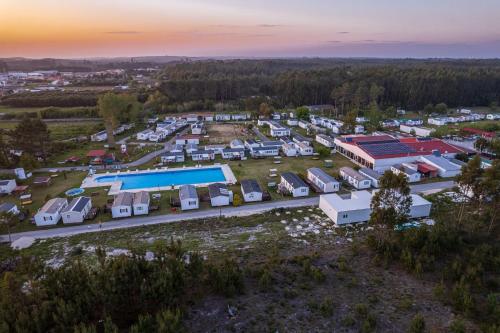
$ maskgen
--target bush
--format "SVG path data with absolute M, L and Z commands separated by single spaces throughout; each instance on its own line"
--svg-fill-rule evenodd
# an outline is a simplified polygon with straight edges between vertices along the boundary
M 424 317 L 420 314 L 416 314 L 418 315 L 415 315 L 410 323 L 409 330 L 408 328 L 408 333 L 421 333 L 425 332 L 425 322 Z

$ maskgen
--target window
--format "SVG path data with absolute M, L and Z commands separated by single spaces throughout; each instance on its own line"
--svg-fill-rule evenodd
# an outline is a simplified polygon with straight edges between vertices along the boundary
M 143 209 L 141 206 L 136 207 L 137 210 L 139 211 Z
M 344 219 L 348 217 L 348 214 L 344 213 L 342 217 L 344 218 Z
M 127 208 L 123 208 L 119 210 L 120 213 L 124 213 L 128 212 L 128 209 Z

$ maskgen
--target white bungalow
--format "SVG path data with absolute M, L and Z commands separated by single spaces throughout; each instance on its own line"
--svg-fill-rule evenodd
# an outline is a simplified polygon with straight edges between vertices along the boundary
M 358 172 L 362 175 L 366 177 L 371 180 L 371 185 L 376 188 L 380 187 L 379 186 L 379 181 L 382 176 L 383 175 L 373 169 L 367 168 L 361 168 Z
M 406 177 L 407 178 L 409 183 L 418 182 L 421 180 L 421 175 L 418 171 L 408 167 L 403 164 L 397 164 L 392 166 L 391 167 L 391 171 L 397 175 L 401 173 L 403 173 Z
M 287 143 L 283 144 L 282 149 L 285 156 L 290 157 L 294 157 L 298 155 L 297 149 L 295 144 L 292 142 Z
M 139 191 L 141 192 L 137 192 L 134 194 L 133 203 L 133 211 L 134 215 L 146 215 L 149 213 L 150 197 L 148 192 L 144 191 Z
M 107 140 L 107 133 L 105 130 L 91 135 L 91 141 L 96 142 L 101 142 Z
M 166 153 L 161 155 L 160 158 L 162 163 L 178 163 L 183 162 L 185 161 L 185 157 L 184 152 L 168 152 Z
M 92 203 L 90 198 L 82 196 L 75 198 L 63 209 L 61 213 L 62 219 L 64 224 L 83 223 L 86 216 L 92 208 Z
M 196 189 L 196 187 L 192 185 L 183 185 L 179 187 L 179 197 L 181 205 L 181 209 L 183 210 L 187 210 L 198 209 L 199 207 L 199 200 L 198 195 Z
M 197 144 L 187 144 L 185 147 L 186 154 L 189 156 L 190 155 L 194 152 L 199 150 Z
M 67 200 L 63 198 L 53 198 L 45 203 L 43 207 L 35 214 L 35 222 L 37 226 L 46 226 L 53 225 L 57 224 L 61 217 L 61 212 L 68 204 Z
M 149 140 L 149 136 L 155 132 L 151 129 L 146 129 L 146 130 L 139 132 L 136 136 L 137 140 Z
M 279 148 L 275 146 L 271 146 L 267 147 L 255 147 L 250 150 L 251 156 L 254 157 L 261 157 L 278 156 L 279 154 Z
M 239 139 L 235 139 L 230 142 L 230 148 L 235 148 L 244 149 L 245 147 L 244 143 L 240 140 Z
M 186 134 L 187 135 L 178 136 L 176 139 L 175 143 L 178 145 L 195 144 L 199 144 L 199 137 L 198 135 L 194 135 Z
M 260 145 L 256 140 L 252 139 L 249 139 L 245 140 L 244 144 L 247 149 L 250 149 L 255 147 L 259 147 Z
M 213 151 L 211 150 L 198 150 L 192 152 L 191 155 L 193 161 L 206 161 L 213 160 L 215 159 L 215 155 Z
M 243 121 L 248 119 L 248 115 L 246 113 L 242 113 L 240 114 L 233 114 L 231 115 L 231 119 L 235 121 Z
M 213 144 L 215 145 L 206 145 L 204 148 L 205 150 L 209 150 L 214 152 L 215 155 L 222 155 L 223 150 L 226 149 L 226 145 L 222 144 L 216 145 L 218 144 Z
M 298 122 L 298 126 L 303 129 L 308 129 L 311 125 L 312 124 L 308 122 L 303 120 L 301 120 Z
M 5 213 L 16 215 L 18 215 L 20 212 L 16 204 L 9 202 L 5 202 L 0 204 L 0 214 Z
M 241 183 L 241 191 L 243 195 L 243 198 L 245 202 L 255 202 L 262 201 L 263 197 L 263 193 L 262 189 L 256 179 L 251 179 L 249 180 L 242 180 Z
M 307 177 L 309 181 L 315 185 L 324 193 L 337 192 L 340 188 L 340 184 L 335 178 L 328 174 L 320 168 L 313 167 L 307 170 Z
M 132 205 L 134 198 L 134 194 L 129 192 L 121 192 L 115 196 L 111 211 L 112 213 L 112 218 L 131 217 L 133 210 Z
M 16 180 L 14 179 L 10 179 L 8 180 L 0 180 L 0 194 L 11 194 L 17 186 Z
M 231 119 L 231 115 L 229 114 L 216 114 L 215 116 L 215 120 L 218 121 L 230 121 Z
M 270 131 L 271 136 L 274 137 L 278 137 L 289 136 L 290 134 L 290 129 L 286 127 L 275 121 L 269 121 Z
M 371 180 L 350 167 L 344 167 L 340 168 L 340 176 L 350 184 L 357 189 L 365 189 L 370 188 L 371 184 Z
M 301 197 L 309 195 L 309 188 L 305 182 L 297 175 L 293 173 L 289 172 L 281 173 L 281 181 L 279 185 L 280 189 L 285 191 L 289 193 L 294 197 Z
M 211 203 L 211 206 L 216 207 L 229 205 L 232 195 L 231 191 L 229 191 L 226 184 L 220 183 L 213 183 L 208 186 L 209 195 Z
M 313 147 L 310 146 L 302 142 L 300 142 L 296 144 L 296 145 L 298 152 L 301 156 L 309 156 L 313 155 L 314 151 Z
M 317 134 L 315 138 L 315 141 L 326 147 L 330 148 L 334 148 L 335 147 L 334 138 L 331 137 L 327 135 L 321 134 Z
M 292 127 L 298 126 L 298 121 L 299 123 L 298 119 L 290 118 L 288 119 L 287 120 L 287 125 L 290 126 L 294 126 Z
M 243 148 L 227 148 L 222 150 L 222 158 L 225 159 L 241 159 L 245 157 L 245 149 Z

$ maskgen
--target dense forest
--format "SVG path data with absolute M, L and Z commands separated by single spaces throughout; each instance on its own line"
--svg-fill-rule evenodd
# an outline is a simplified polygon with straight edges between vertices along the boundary
M 254 96 L 268 96 L 272 98 L 274 106 L 279 107 L 335 103 L 342 111 L 367 106 L 375 100 L 382 107 L 399 106 L 411 109 L 421 109 L 427 104 L 445 103 L 449 106 L 487 106 L 500 100 L 500 60 L 388 60 L 366 59 L 353 60 L 341 59 L 295 59 L 293 60 L 238 60 L 197 62 L 167 65 L 161 74 L 161 91 L 170 98 L 171 102 L 182 103 L 200 100 L 209 100 L 218 102 L 233 101 Z

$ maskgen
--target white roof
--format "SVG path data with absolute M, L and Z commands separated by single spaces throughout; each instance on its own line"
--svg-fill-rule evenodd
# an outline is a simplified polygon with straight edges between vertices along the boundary
M 332 208 L 334 208 L 336 212 L 349 211 L 354 211 L 359 210 L 370 209 L 370 205 L 372 197 L 371 193 L 367 191 L 358 191 L 354 192 L 351 192 L 351 195 L 342 197 L 336 193 L 330 194 L 321 195 L 322 199 L 326 200 Z

